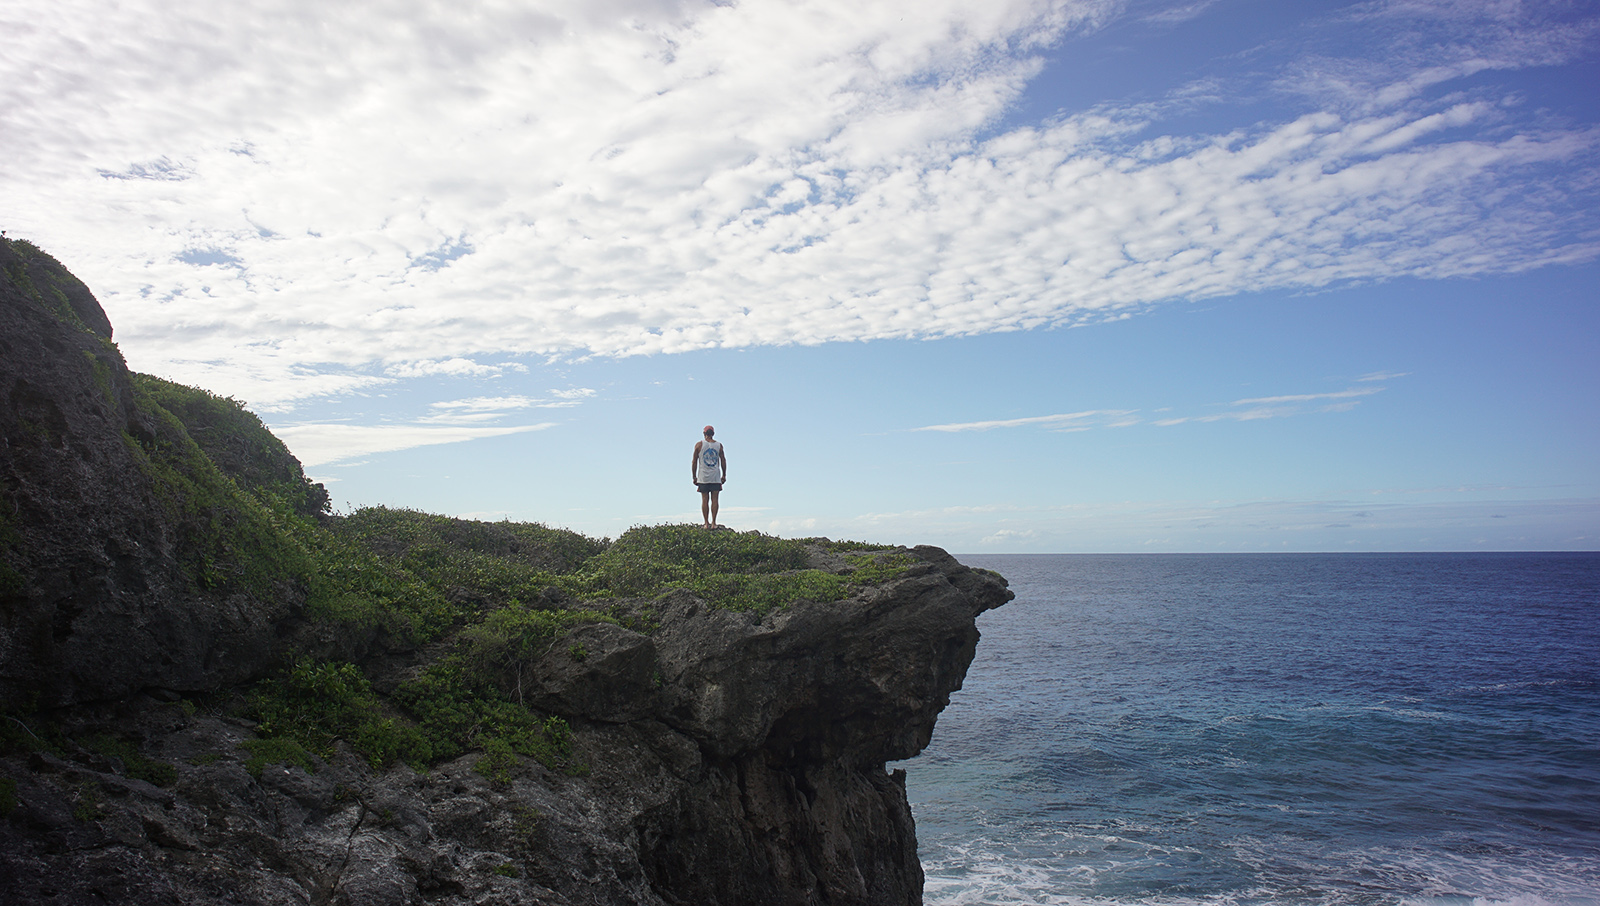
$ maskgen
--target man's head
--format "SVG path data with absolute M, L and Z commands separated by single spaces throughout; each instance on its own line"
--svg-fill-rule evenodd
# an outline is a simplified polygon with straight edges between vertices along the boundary
M 706 425 L 703 430 L 704 436 L 708 438 L 713 437 L 715 433 L 714 427 L 710 425 Z

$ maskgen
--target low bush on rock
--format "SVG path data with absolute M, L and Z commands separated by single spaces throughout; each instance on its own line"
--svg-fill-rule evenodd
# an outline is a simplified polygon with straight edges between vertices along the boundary
M 378 769 L 400 759 L 423 769 L 434 760 L 434 747 L 414 725 L 384 713 L 383 705 L 360 670 L 352 664 L 317 663 L 303 659 L 277 677 L 259 684 L 248 699 L 248 712 L 259 721 L 257 731 L 264 741 L 281 740 L 274 749 L 270 744 L 250 751 L 266 763 L 277 763 L 286 759 L 306 765 L 303 753 L 309 752 L 324 758 L 332 756 L 336 740 L 343 740 Z M 252 760 L 252 773 L 259 773 L 259 764 Z M 286 745 L 289 741 L 299 748 L 300 755 Z
M 833 601 L 847 597 L 852 586 L 888 581 L 917 561 L 908 555 L 881 553 L 895 548 L 848 542 L 836 545 L 824 539 L 784 539 L 759 533 L 709 532 L 693 524 L 632 527 L 564 583 L 576 594 L 589 598 L 622 596 L 653 597 L 675 588 L 686 589 L 721 609 L 762 613 L 800 600 Z M 844 554 L 853 569 L 843 574 L 810 567 L 813 547 Z

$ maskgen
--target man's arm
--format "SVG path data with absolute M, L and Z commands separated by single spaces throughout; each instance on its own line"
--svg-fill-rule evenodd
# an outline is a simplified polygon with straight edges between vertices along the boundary
M 728 470 L 727 467 L 727 451 L 725 445 L 722 448 L 722 453 L 720 459 L 722 481 L 726 483 Z
M 698 472 L 697 467 L 702 447 L 703 441 L 695 444 L 691 460 L 691 481 L 697 484 Z

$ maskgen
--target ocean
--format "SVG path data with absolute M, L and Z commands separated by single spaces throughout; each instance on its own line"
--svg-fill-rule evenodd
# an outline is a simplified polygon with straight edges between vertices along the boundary
M 1373 904 L 1491 904 L 1600 906 L 1600 554 L 969 555 L 958 559 L 1005 574 L 1017 598 L 978 620 L 983 639 L 964 686 L 940 718 L 931 746 L 905 767 L 931 904 Z

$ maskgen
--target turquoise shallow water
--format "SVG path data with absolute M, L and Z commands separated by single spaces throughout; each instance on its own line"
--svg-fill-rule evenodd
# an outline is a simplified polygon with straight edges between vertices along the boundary
M 932 746 L 906 766 L 931 904 L 1600 904 L 1600 554 L 1410 554 L 1406 555 L 1033 555 L 960 557 L 1006 574 L 1018 599 L 980 618 L 983 639 L 966 683 L 941 717 Z

